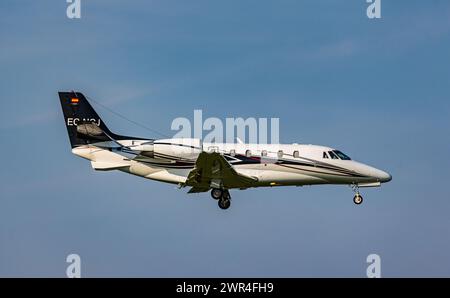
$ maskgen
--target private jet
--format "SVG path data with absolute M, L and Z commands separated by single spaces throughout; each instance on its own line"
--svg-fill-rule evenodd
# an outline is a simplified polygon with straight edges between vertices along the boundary
M 110 131 L 82 93 L 73 91 L 69 92 L 58 92 L 73 154 L 91 161 L 93 169 L 101 171 L 116 170 L 154 180 L 174 184 L 180 188 L 189 187 L 188 193 L 210 192 L 212 197 L 221 209 L 229 209 L 231 202 L 230 190 L 262 187 L 320 185 L 329 184 L 350 185 L 354 193 L 353 202 L 359 206 L 363 201 L 359 187 L 377 187 L 383 183 L 391 181 L 392 177 L 389 173 L 353 160 L 340 150 L 324 146 L 301 144 L 256 144 L 234 143 L 207 143 L 195 138 L 150 139 L 118 135 Z

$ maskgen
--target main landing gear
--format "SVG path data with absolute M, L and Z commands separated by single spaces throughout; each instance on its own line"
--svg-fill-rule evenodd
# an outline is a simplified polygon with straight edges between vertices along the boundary
M 352 184 L 351 187 L 354 192 L 355 192 L 355 197 L 354 195 L 353 201 L 356 205 L 360 205 L 363 201 L 363 197 L 361 195 L 359 191 L 359 186 L 356 184 Z
M 224 210 L 229 208 L 231 204 L 231 197 L 229 192 L 227 189 L 223 189 L 213 188 L 211 191 L 211 195 L 213 199 L 218 200 L 218 204 L 219 208 L 224 209 Z

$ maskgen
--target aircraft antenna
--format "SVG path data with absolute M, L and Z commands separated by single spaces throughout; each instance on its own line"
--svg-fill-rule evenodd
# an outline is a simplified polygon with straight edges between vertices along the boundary
M 107 110 L 113 114 L 135 125 L 151 132 L 167 138 L 171 138 L 171 137 L 165 134 L 159 132 L 147 126 L 136 121 L 132 120 L 120 113 L 115 111 L 112 109 L 91 98 L 92 97 L 84 96 L 88 99 L 99 106 Z

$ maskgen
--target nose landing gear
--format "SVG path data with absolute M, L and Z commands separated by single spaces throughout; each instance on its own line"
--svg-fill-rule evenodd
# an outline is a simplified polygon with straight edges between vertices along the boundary
M 353 201 L 356 205 L 360 205 L 363 201 L 363 197 L 358 193 L 354 196 Z
M 226 189 L 222 190 L 222 189 L 215 188 L 211 190 L 211 195 L 213 199 L 218 200 L 218 205 L 221 209 L 225 210 L 229 208 L 231 204 L 231 197 L 229 191 Z
M 353 201 L 356 205 L 360 205 L 363 201 L 363 197 L 361 195 L 359 191 L 359 186 L 356 184 L 352 184 L 351 187 L 354 192 L 355 192 L 355 197 L 354 195 Z

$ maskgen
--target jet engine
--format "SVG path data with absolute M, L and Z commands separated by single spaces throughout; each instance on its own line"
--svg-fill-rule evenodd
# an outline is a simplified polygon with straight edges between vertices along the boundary
M 133 150 L 141 151 L 140 154 L 148 157 L 159 159 L 172 160 L 195 160 L 202 151 L 202 143 L 200 139 L 186 138 L 176 138 L 174 139 L 166 139 L 156 140 L 151 143 L 149 142 L 133 147 Z

